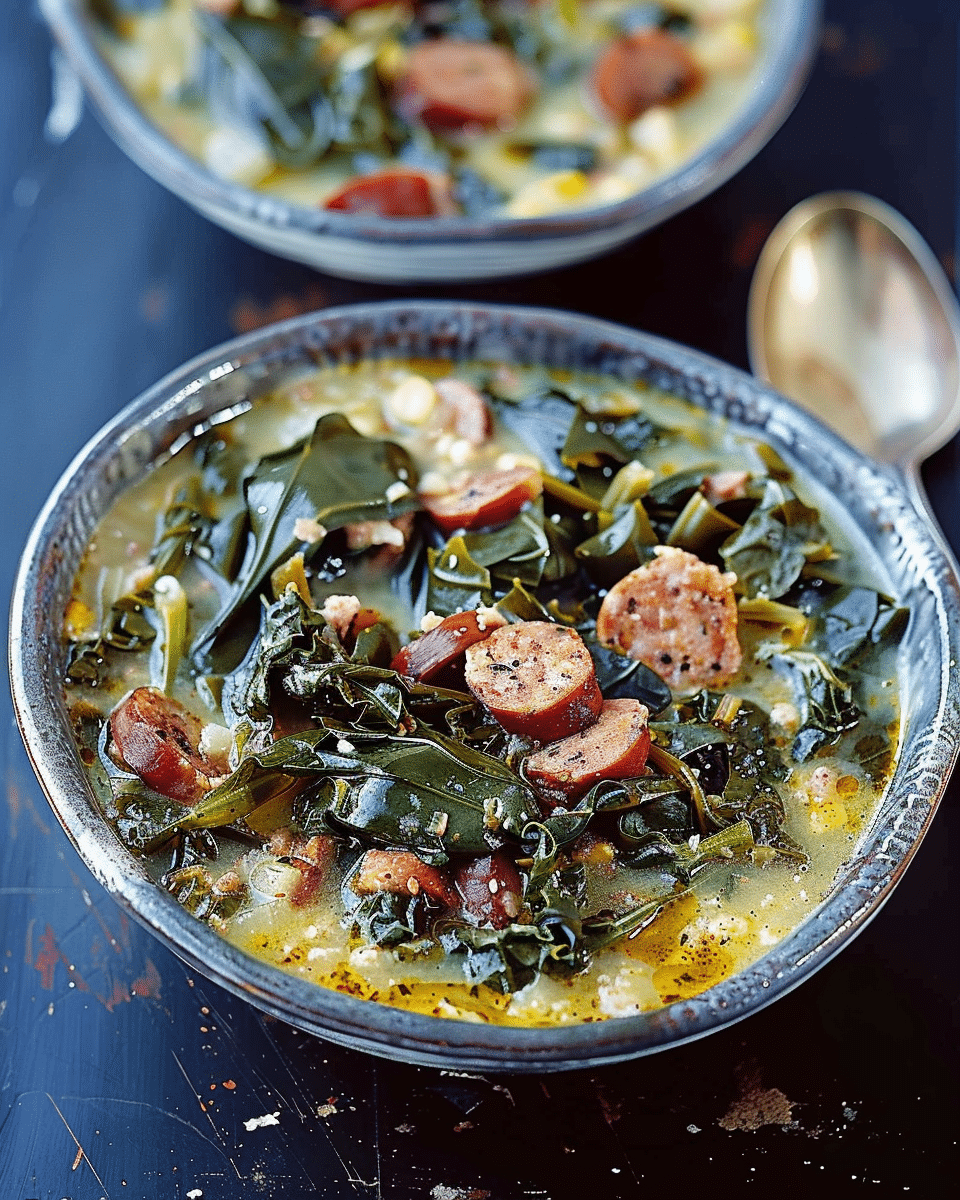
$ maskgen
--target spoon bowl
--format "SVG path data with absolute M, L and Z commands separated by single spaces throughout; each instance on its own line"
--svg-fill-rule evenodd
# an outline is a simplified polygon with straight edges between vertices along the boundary
M 864 453 L 896 468 L 922 510 L 928 509 L 919 479 L 919 464 L 960 430 L 960 307 L 939 262 L 917 231 L 891 207 L 862 193 L 835 192 L 808 198 L 789 212 L 775 228 L 762 251 L 751 286 L 748 309 L 748 347 L 753 373 L 818 416 Z

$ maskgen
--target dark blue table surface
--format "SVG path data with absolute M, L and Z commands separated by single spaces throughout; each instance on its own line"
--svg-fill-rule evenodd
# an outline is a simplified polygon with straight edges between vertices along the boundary
M 392 1200 L 552 1200 L 712 1193 L 720 1198 L 784 1187 L 845 1195 L 939 1197 L 957 1175 L 958 914 L 954 863 L 959 821 L 955 783 L 909 872 L 883 911 L 847 950 L 797 991 L 744 1023 L 688 1047 L 588 1074 L 517 1078 L 465 1077 L 378 1060 L 324 1044 L 264 1017 L 193 973 L 119 910 L 87 872 L 54 820 L 30 769 L 4 695 L 0 731 L 0 1145 L 0 1200 L 211 1200 L 371 1196 Z M 8 596 L 20 548 L 46 493 L 77 450 L 107 417 L 167 370 L 237 331 L 328 304 L 397 295 L 395 289 L 343 282 L 253 250 L 194 214 L 126 161 L 86 110 L 72 121 L 70 88 L 62 88 L 51 120 L 51 43 L 29 0 L 0 0 L 0 572 L 0 592 Z M 415 295 L 492 299 L 579 309 L 666 335 L 745 366 L 744 317 L 749 275 L 766 232 L 795 201 L 812 192 L 844 186 L 878 194 L 912 219 L 952 274 L 957 232 L 958 13 L 956 3 L 827 0 L 822 46 L 812 79 L 793 116 L 756 160 L 714 195 L 612 257 L 540 278 L 466 287 L 415 289 Z M 952 443 L 927 465 L 928 489 L 955 550 L 960 550 L 960 449 Z

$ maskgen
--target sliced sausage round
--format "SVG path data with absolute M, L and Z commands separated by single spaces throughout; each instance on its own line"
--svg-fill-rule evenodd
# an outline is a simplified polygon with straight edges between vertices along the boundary
M 305 841 L 295 843 L 288 852 L 293 864 L 301 872 L 301 877 L 290 897 L 293 907 L 302 908 L 314 903 L 329 876 L 335 862 L 337 847 L 336 841 L 331 835 L 316 835 Z
M 447 37 L 420 42 L 410 50 L 398 91 L 398 107 L 406 116 L 420 120 L 429 127 L 438 130 L 454 130 L 473 125 L 484 127 L 506 127 L 514 123 L 528 107 L 535 90 L 531 74 L 510 50 L 494 43 L 466 41 Z
M 553 741 L 580 730 L 594 721 L 603 703 L 591 656 L 576 630 L 548 622 L 530 621 L 505 626 L 496 630 L 486 639 L 467 649 L 465 677 L 468 687 L 506 730 L 542 741 Z
M 411 851 L 389 850 L 368 850 L 363 856 L 358 870 L 351 883 L 352 888 L 358 895 L 366 895 L 378 892 L 386 892 L 413 896 L 422 892 L 445 904 L 453 904 L 457 898 L 446 874 L 440 870 L 425 863 Z
M 658 546 L 655 558 L 627 575 L 611 588 L 600 607 L 596 623 L 597 638 L 605 645 L 652 668 L 671 688 L 686 691 L 726 685 L 736 674 L 741 664 L 741 649 L 737 636 L 737 608 L 733 588 L 735 577 L 681 549 Z
M 530 784 L 547 799 L 555 803 L 563 803 L 578 799 L 601 780 L 616 780 L 636 777 L 643 772 L 650 745 L 647 707 L 630 698 L 605 701 L 595 722 L 582 731 L 547 745 L 524 759 L 523 771 Z
M 199 749 L 203 726 L 201 721 L 177 701 L 152 687 L 142 687 L 133 691 L 113 711 L 110 717 L 110 730 L 113 743 L 124 764 L 155 791 L 188 805 L 197 801 L 211 786 L 211 777 L 223 774 L 227 769 L 226 761 L 209 761 Z
M 463 657 L 468 647 L 490 636 L 495 629 L 505 624 L 505 619 L 493 608 L 482 611 L 471 610 L 446 617 L 435 627 L 400 649 L 391 664 L 392 670 L 418 680 L 428 681 L 437 677 Z
M 352 178 L 323 204 L 327 210 L 379 216 L 389 218 L 424 218 L 455 215 L 459 209 L 453 199 L 450 181 L 446 176 L 399 168 L 394 168 Z
M 487 856 L 467 860 L 458 867 L 454 877 L 454 884 L 462 900 L 461 912 L 480 925 L 502 930 L 517 918 L 523 905 L 523 886 L 521 877 L 514 861 L 507 852 L 501 849 Z
M 663 30 L 643 30 L 615 39 L 599 56 L 593 68 L 593 85 L 600 102 L 616 120 L 628 124 L 655 105 L 667 105 L 683 101 L 699 89 L 702 83 L 702 72 L 688 49 L 680 39 Z
M 522 467 L 472 474 L 460 487 L 441 494 L 422 494 L 420 498 L 425 508 L 439 527 L 448 534 L 460 528 L 473 529 L 506 523 L 519 514 L 524 505 L 540 496 L 543 488 L 541 473 L 532 467 Z
M 300 3 L 298 7 L 307 9 L 324 7 L 333 11 L 340 19 L 345 18 L 360 10 L 373 7 L 377 7 L 383 4 L 385 0 L 323 0 L 323 4 L 318 4 L 316 0 L 310 0 L 307 4 Z
M 438 380 L 434 385 L 441 402 L 441 416 L 444 426 L 474 447 L 479 447 L 486 442 L 492 432 L 492 418 L 486 401 L 478 390 L 465 382 L 452 378 Z

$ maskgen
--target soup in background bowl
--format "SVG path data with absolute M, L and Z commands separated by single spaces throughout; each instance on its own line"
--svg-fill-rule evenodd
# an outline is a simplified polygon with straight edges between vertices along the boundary
M 299 3 L 204 0 L 97 0 L 42 0 L 49 23 L 113 136 L 141 166 L 212 219 L 263 247 L 348 277 L 373 280 L 466 279 L 518 274 L 582 260 L 616 246 L 711 191 L 753 156 L 788 114 L 806 77 L 818 25 L 818 0 L 681 0 L 639 5 L 617 0 L 429 4 Z
M 40 517 L 18 583 L 11 650 L 17 711 L 34 764 L 60 818 L 95 874 L 134 914 L 198 969 L 274 1014 L 327 1038 L 416 1061 L 509 1070 L 585 1065 L 648 1052 L 726 1024 L 769 1002 L 828 958 L 877 909 L 920 839 L 953 762 L 957 700 L 946 669 L 956 644 L 955 581 L 933 537 L 884 473 L 756 382 L 703 356 L 628 330 L 558 313 L 399 303 L 332 311 L 261 332 L 194 362 L 130 406 L 79 456 Z

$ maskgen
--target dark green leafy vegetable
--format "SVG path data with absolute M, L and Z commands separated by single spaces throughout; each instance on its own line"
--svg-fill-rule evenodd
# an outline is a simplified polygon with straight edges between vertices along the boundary
M 463 536 L 457 536 L 450 539 L 442 551 L 428 549 L 429 581 L 426 607 L 441 616 L 477 608 L 483 605 L 490 605 L 493 600 L 492 581 L 490 571 L 472 558 Z
M 556 943 L 550 927 L 513 923 L 504 929 L 498 930 L 459 924 L 441 925 L 438 930 L 438 940 L 446 953 L 462 957 L 465 980 L 472 986 L 482 984 L 506 995 L 519 990 L 535 980 L 549 960 L 556 957 Z
M 720 546 L 720 553 L 728 569 L 737 573 L 739 585 L 748 597 L 764 596 L 775 599 L 785 594 L 796 581 L 810 556 L 830 553 L 827 539 L 817 511 L 801 503 L 788 487 L 771 479 L 767 481 L 763 495 L 745 525 Z
M 461 540 L 473 562 L 488 569 L 492 577 L 507 582 L 518 579 L 528 587 L 537 587 L 542 577 L 552 548 L 544 529 L 543 507 L 538 501 L 501 528 L 481 533 L 466 533 Z
M 636 501 L 618 509 L 615 519 L 605 530 L 577 546 L 575 553 L 593 579 L 601 585 L 608 587 L 638 566 L 652 558 L 657 539 L 652 529 L 641 501 Z
M 101 596 L 104 613 L 97 636 L 90 642 L 77 642 L 72 647 L 65 678 L 72 683 L 96 686 L 102 682 L 102 671 L 110 651 L 138 652 L 150 646 L 157 636 L 157 621 L 155 617 L 153 583 L 163 575 L 177 575 L 208 533 L 211 523 L 203 510 L 203 499 L 198 479 L 192 477 L 175 494 L 158 519 L 154 543 L 148 555 L 150 572 L 137 591 L 107 597 L 103 593 L 109 582 L 103 582 Z
M 817 640 L 831 660 L 840 665 L 850 663 L 867 647 L 896 638 L 906 624 L 908 613 L 906 609 L 896 607 L 873 590 L 861 587 L 840 588 L 819 613 L 818 625 L 821 632 Z
M 632 453 L 617 437 L 620 423 L 597 417 L 578 405 L 560 456 L 564 465 L 575 470 L 581 466 L 604 467 L 612 462 L 623 464 L 630 460 Z M 652 428 L 649 422 L 642 422 L 638 430 L 635 420 L 631 430 L 636 450 L 644 443 Z
M 706 561 L 713 561 L 716 557 L 721 544 L 734 535 L 740 528 L 737 523 L 719 511 L 699 492 L 694 492 L 677 518 L 666 537 L 664 544 L 681 548 Z
M 772 666 L 790 681 L 796 706 L 800 714 L 800 725 L 791 749 L 792 756 L 799 763 L 805 762 L 824 746 L 835 743 L 843 732 L 856 727 L 861 712 L 851 700 L 851 686 L 843 682 L 820 656 L 805 650 L 780 651 L 767 654 Z
M 311 437 L 286 450 L 264 457 L 245 478 L 244 493 L 252 546 L 225 605 L 196 641 L 194 653 L 208 648 L 247 603 L 259 593 L 272 571 L 305 545 L 294 533 L 297 520 L 315 523 L 328 531 L 359 521 L 390 520 L 420 507 L 415 493 L 417 474 L 408 453 L 395 443 L 361 436 L 341 415 L 333 414 L 319 418 Z
M 554 388 L 546 385 L 542 388 L 534 388 L 515 398 L 496 397 L 493 404 L 500 423 L 542 460 L 546 472 L 564 481 L 572 480 L 573 474 L 561 460 L 561 452 L 566 442 L 577 408 L 574 402 Z

